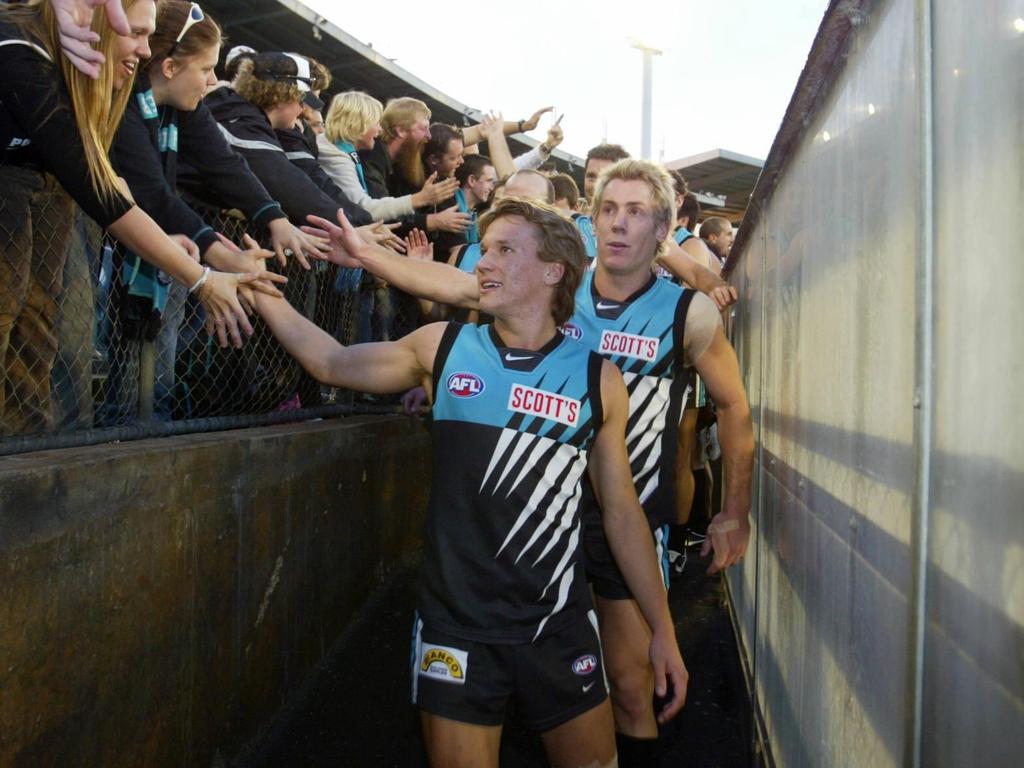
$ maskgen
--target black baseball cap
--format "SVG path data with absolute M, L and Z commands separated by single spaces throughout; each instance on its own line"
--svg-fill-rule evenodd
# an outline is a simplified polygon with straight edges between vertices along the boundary
M 293 53 L 277 52 L 265 52 L 253 55 L 253 73 L 256 78 L 261 80 L 292 81 L 302 94 L 302 103 L 318 111 L 324 109 L 324 102 L 313 93 L 311 88 L 313 80 L 309 61 L 303 57 Z

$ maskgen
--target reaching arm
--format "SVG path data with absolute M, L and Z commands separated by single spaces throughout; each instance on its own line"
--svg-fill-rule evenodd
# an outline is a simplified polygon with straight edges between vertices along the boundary
M 256 295 L 256 308 L 284 348 L 316 379 L 326 384 L 371 393 L 403 392 L 416 386 L 430 388 L 432 363 L 446 325 L 434 324 L 423 327 L 397 341 L 342 346 L 334 338 L 298 313 L 286 300 Z
M 364 269 L 388 283 L 411 295 L 436 302 L 472 309 L 479 309 L 479 287 L 475 276 L 443 263 L 410 259 L 378 246 L 365 243 L 339 210 L 339 226 L 325 219 L 310 216 L 309 221 L 315 226 L 303 228 L 305 232 L 329 239 L 333 249 L 327 257 L 339 266 Z
M 738 295 L 735 288 L 700 263 L 699 259 L 686 250 L 687 245 L 699 239 L 694 237 L 681 247 L 670 236 L 656 258 L 658 264 L 671 272 L 677 277 L 689 285 L 706 294 L 714 301 L 721 311 L 736 301 Z M 707 249 L 701 241 L 700 247 Z
M 695 366 L 717 407 L 718 435 L 723 457 L 723 473 L 725 480 L 722 510 L 712 518 L 703 555 L 714 549 L 714 560 L 708 572 L 713 573 L 738 563 L 745 553 L 750 535 L 749 511 L 751 502 L 752 469 L 755 444 L 749 407 L 735 354 L 722 329 L 718 325 L 710 345 L 696 361 Z
M 557 122 L 548 129 L 546 140 L 525 154 L 514 157 L 514 164 L 517 170 L 536 169 L 546 162 L 556 147 L 562 142 L 564 134 Z
M 152 219 L 136 205 L 109 226 L 108 231 L 127 247 L 186 286 L 194 288 L 196 295 L 206 310 L 207 330 L 211 335 L 216 332 L 221 346 L 226 346 L 229 340 L 237 347 L 242 344 L 242 334 L 251 335 L 252 327 L 236 296 L 239 286 L 246 286 L 275 295 L 282 295 L 272 286 L 272 282 L 286 282 L 285 277 L 260 271 L 243 274 L 230 274 L 215 272 L 204 273 L 204 269 L 158 227 Z M 269 253 L 256 250 L 256 258 L 265 258 Z
M 500 113 L 498 116 L 488 115 L 479 126 L 483 137 L 488 143 L 489 158 L 494 166 L 498 178 L 505 178 L 516 172 L 516 168 L 502 128 Z
M 628 413 L 628 395 L 620 372 L 612 363 L 605 361 L 602 366 L 601 389 L 604 419 L 591 451 L 588 469 L 602 512 L 604 527 L 612 553 L 652 632 L 650 654 L 655 673 L 656 692 L 660 696 L 667 695 L 669 679 L 672 685 L 672 698 L 659 715 L 659 722 L 668 722 L 684 704 L 688 676 L 679 651 L 651 532 L 634 487 L 625 445 L 625 429 Z
M 549 106 L 538 110 L 528 118 L 521 121 L 501 123 L 503 135 L 511 135 L 516 133 L 529 131 L 536 128 L 542 115 L 553 110 L 553 107 Z M 473 125 L 462 129 L 464 145 L 469 146 L 476 144 L 482 140 L 481 125 Z

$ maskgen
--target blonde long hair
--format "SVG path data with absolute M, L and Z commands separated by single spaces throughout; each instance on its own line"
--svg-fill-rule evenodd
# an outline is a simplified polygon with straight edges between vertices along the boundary
M 110 162 L 108 153 L 132 92 L 134 78 L 128 80 L 117 94 L 113 93 L 114 72 L 113 49 L 117 34 L 108 24 L 103 8 L 94 8 L 90 27 L 101 36 L 96 48 L 107 58 L 98 79 L 94 80 L 77 70 L 62 53 L 56 16 L 48 0 L 29 0 L 29 2 L 0 8 L 0 19 L 8 20 L 20 29 L 27 39 L 39 45 L 48 52 L 53 62 L 59 66 L 70 100 L 94 191 L 103 201 L 110 202 L 120 194 L 118 178 Z M 148 2 L 152 0 L 123 0 L 126 11 L 137 2 Z

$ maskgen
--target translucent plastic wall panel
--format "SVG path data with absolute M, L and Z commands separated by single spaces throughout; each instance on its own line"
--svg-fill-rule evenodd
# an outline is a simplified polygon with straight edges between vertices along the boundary
M 755 438 L 759 430 L 761 359 L 762 302 L 760 293 L 763 282 L 761 274 L 764 257 L 762 230 L 759 224 L 757 236 L 753 238 L 738 269 L 732 278 L 741 298 L 732 311 L 732 335 L 754 421 Z M 748 663 L 756 667 L 753 651 L 755 608 L 754 604 L 759 535 L 759 503 L 757 481 L 759 467 L 755 466 L 751 511 L 752 529 L 751 547 L 743 563 L 728 572 L 731 599 L 740 624 L 739 629 Z
M 765 326 L 762 445 L 765 474 L 763 508 L 775 517 L 762 520 L 758 663 L 763 707 L 773 748 L 782 765 L 897 765 L 903 758 L 909 571 L 910 502 L 913 473 L 913 383 L 918 130 L 912 1 L 898 0 L 880 5 L 858 30 L 840 79 L 787 168 L 768 205 L 766 233 Z
M 1024 757 L 1024 440 L 1021 401 L 1024 390 L 1024 264 L 1022 260 L 1024 187 L 1024 4 L 1021 0 L 960 1 L 934 4 L 936 209 L 935 416 L 928 592 L 929 630 L 926 641 L 924 764 L 929 766 L 1020 765 Z

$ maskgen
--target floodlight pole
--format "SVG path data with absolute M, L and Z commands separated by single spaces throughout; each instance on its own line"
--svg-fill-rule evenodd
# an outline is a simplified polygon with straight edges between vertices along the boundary
M 642 115 L 641 158 L 651 160 L 652 108 L 652 78 L 653 56 L 662 54 L 662 51 L 645 45 L 638 41 L 633 41 L 632 46 L 643 53 L 642 93 Z

